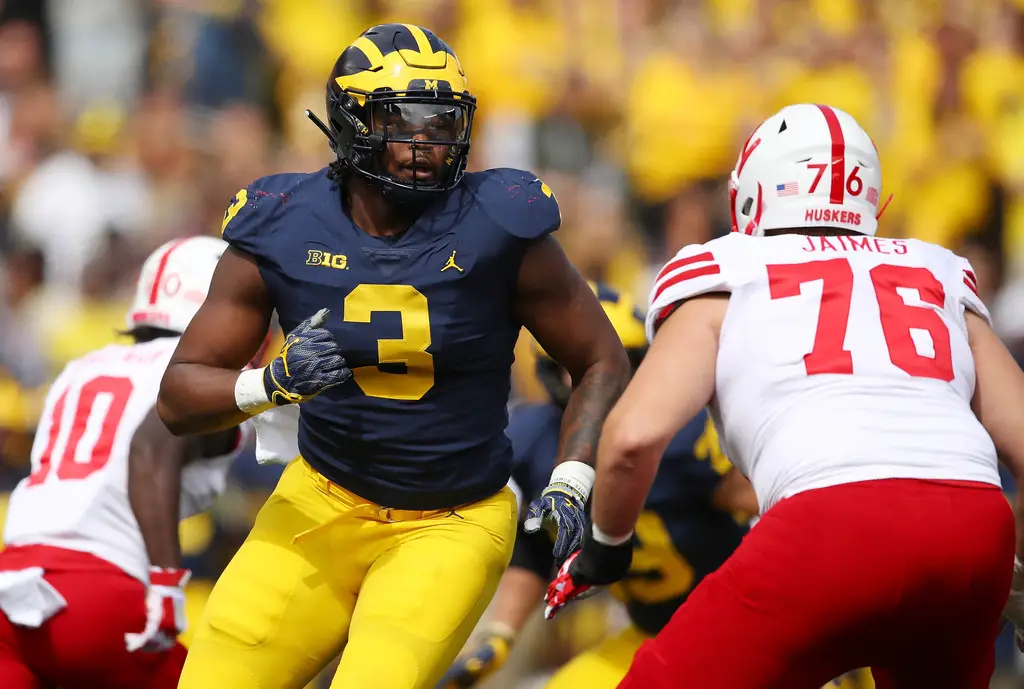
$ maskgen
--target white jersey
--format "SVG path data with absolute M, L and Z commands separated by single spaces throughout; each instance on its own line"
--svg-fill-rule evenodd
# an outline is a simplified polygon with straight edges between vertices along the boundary
M 11 496 L 3 536 L 6 545 L 41 544 L 88 552 L 108 561 L 146 584 L 149 562 L 143 538 L 128 499 L 129 449 L 134 433 L 156 403 L 160 382 L 178 338 L 161 338 L 144 344 L 107 346 L 68 364 L 50 389 L 31 453 L 31 475 L 20 482 Z M 230 455 L 191 462 L 183 468 L 181 480 L 181 518 L 206 510 L 224 487 L 227 470 L 244 443 L 245 430 Z
M 685 247 L 662 270 L 652 289 L 647 325 L 648 338 L 677 303 L 700 294 L 723 292 L 731 294 L 720 335 L 712 413 L 728 456 L 752 482 L 763 512 L 780 500 L 806 490 L 871 479 L 900 478 L 963 480 L 1000 485 L 994 444 L 970 408 L 975 386 L 975 369 L 966 331 L 965 308 L 989 320 L 989 315 L 976 290 L 976 279 L 968 261 L 941 247 L 916 240 L 898 240 L 863 236 L 821 237 L 794 235 L 756 237 L 733 233 L 705 244 Z

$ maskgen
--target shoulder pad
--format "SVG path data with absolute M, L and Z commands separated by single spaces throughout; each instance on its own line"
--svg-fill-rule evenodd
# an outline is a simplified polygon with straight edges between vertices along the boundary
M 497 168 L 467 175 L 466 181 L 485 212 L 510 234 L 521 239 L 539 239 L 557 230 L 561 222 L 559 207 L 552 190 L 535 175 L 526 171 L 508 168 Z
M 731 234 L 703 244 L 688 245 L 679 251 L 658 273 L 650 294 L 646 326 L 648 340 L 652 342 L 656 330 L 678 304 L 690 298 L 703 294 L 715 292 L 732 292 L 727 271 L 723 263 L 731 245 L 739 235 Z
M 954 254 L 955 260 L 955 272 L 953 279 L 958 284 L 960 293 L 959 302 L 963 307 L 981 317 L 991 326 L 992 322 L 990 314 L 978 292 L 977 279 L 969 260 L 961 256 Z
M 262 242 L 271 232 L 273 221 L 287 203 L 297 185 L 310 175 L 290 173 L 267 176 L 259 179 L 237 192 L 224 213 L 221 230 L 222 238 L 236 248 L 253 255 L 260 255 Z

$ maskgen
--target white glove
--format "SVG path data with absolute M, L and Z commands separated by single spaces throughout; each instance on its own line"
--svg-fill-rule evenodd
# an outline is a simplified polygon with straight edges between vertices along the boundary
M 146 599 L 147 616 L 144 630 L 140 633 L 125 633 L 127 651 L 162 652 L 173 647 L 179 634 L 186 628 L 184 588 L 191 575 L 190 570 L 180 569 L 151 567 L 149 572 L 150 582 Z

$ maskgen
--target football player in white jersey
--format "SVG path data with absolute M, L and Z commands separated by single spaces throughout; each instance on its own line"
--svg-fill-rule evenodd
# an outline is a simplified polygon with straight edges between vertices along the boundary
M 705 244 L 685 247 L 661 271 L 652 290 L 647 322 L 650 352 L 603 428 L 588 537 L 549 589 L 547 602 L 555 609 L 590 586 L 609 583 L 627 572 L 632 530 L 665 446 L 685 421 L 709 404 L 727 454 L 756 488 L 762 517 L 726 563 L 703 581 L 660 634 L 639 651 L 621 688 L 811 689 L 853 668 L 871 666 L 878 689 L 981 689 L 989 684 L 996 635 L 1014 570 L 1014 517 L 998 486 L 997 451 L 1020 481 L 1024 472 L 1024 375 L 992 332 L 969 262 L 944 248 L 921 241 L 876 238 L 881 172 L 875 144 L 851 116 L 832 107 L 803 104 L 786 107 L 761 124 L 742 149 L 730 185 L 734 232 Z
M 16 487 L 10 500 L 3 537 L 6 549 L 0 552 L 0 684 L 6 689 L 136 688 L 169 689 L 176 687 L 186 651 L 175 638 L 185 625 L 183 588 L 190 574 L 180 566 L 178 519 L 206 509 L 224 486 L 227 469 L 243 443 L 241 428 L 200 437 L 175 437 L 163 426 L 154 409 L 161 378 L 179 337 L 206 296 L 215 266 L 227 243 L 205 235 L 166 243 L 149 257 L 143 267 L 127 325 L 135 344 L 107 346 L 68 364 L 49 391 L 33 448 L 31 474 Z

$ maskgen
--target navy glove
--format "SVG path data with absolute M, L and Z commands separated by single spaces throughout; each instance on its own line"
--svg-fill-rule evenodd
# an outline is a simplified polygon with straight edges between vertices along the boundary
M 329 311 L 326 307 L 304 321 L 288 334 L 279 353 L 263 370 L 263 382 L 268 399 L 276 405 L 293 404 L 303 402 L 330 388 L 347 381 L 352 375 L 332 334 L 324 327 Z
M 609 545 L 596 541 L 588 524 L 582 549 L 573 553 L 560 568 L 556 576 L 551 582 L 545 595 L 545 619 L 551 619 L 560 609 L 573 600 L 584 598 L 596 592 L 594 587 L 605 586 L 618 582 L 626 576 L 631 566 L 634 545 L 632 538 L 618 545 Z
M 508 631 L 492 629 L 483 636 L 479 645 L 457 659 L 438 683 L 434 689 L 466 689 L 473 687 L 498 670 L 506 662 L 515 635 Z
M 549 483 L 539 497 L 530 503 L 523 526 L 526 533 L 535 533 L 543 527 L 556 529 L 553 554 L 557 562 L 561 563 L 572 553 L 580 548 L 583 541 L 586 522 L 585 506 L 594 480 L 595 473 L 593 467 L 577 461 L 569 461 L 556 465 Z

